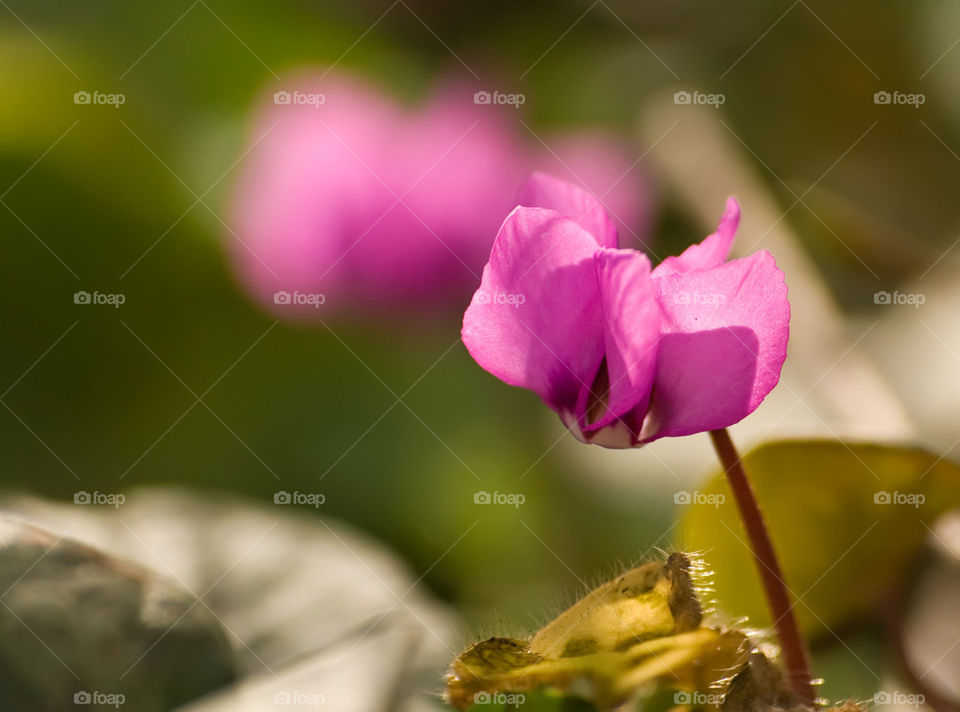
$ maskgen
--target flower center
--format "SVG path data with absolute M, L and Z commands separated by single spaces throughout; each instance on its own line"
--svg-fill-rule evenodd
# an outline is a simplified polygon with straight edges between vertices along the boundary
M 609 374 L 605 356 L 601 363 L 591 388 L 588 402 L 586 422 L 588 425 L 597 421 L 607 412 L 610 389 Z

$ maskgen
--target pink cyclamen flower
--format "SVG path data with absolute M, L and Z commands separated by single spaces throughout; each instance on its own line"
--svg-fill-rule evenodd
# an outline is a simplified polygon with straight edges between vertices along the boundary
M 477 363 L 506 383 L 535 391 L 579 439 L 609 447 L 630 447 L 666 436 L 678 436 L 731 426 L 753 411 L 778 381 L 786 354 L 790 311 L 784 277 L 767 250 L 727 262 L 740 214 L 738 203 L 730 197 L 716 232 L 654 268 L 644 253 L 617 247 L 617 233 L 603 207 L 586 191 L 547 175 L 534 174 L 522 189 L 519 204 L 501 225 L 479 288 L 464 316 L 462 340 Z
M 566 170 L 600 193 L 622 223 L 642 231 L 649 216 L 649 190 L 632 164 L 632 154 L 610 138 L 594 133 L 549 137 L 549 151 L 521 125 L 517 109 L 474 103 L 475 86 L 447 81 L 418 105 L 406 106 L 372 84 L 344 74 L 307 74 L 289 79 L 258 108 L 249 148 L 233 191 L 226 240 L 243 284 L 266 306 L 281 316 L 324 318 L 334 312 L 388 313 L 403 310 L 405 317 L 462 303 L 475 288 L 501 218 L 516 204 L 516 188 L 532 170 Z M 324 295 L 323 310 L 316 299 L 297 308 L 296 294 Z M 294 295 L 278 302 L 277 294 Z

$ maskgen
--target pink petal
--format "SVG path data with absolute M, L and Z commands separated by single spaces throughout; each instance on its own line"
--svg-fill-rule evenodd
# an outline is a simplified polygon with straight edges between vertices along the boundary
M 768 392 L 777 384 L 786 354 L 790 309 L 783 275 L 768 252 L 762 251 L 711 269 L 653 277 L 653 283 L 658 295 L 664 318 L 651 406 L 640 437 L 646 442 L 664 436 L 677 436 L 725 427 L 737 422 L 757 408 Z
M 242 277 L 272 309 L 276 290 L 322 292 L 329 296 L 329 303 L 337 305 L 339 295 L 353 280 L 347 259 L 350 243 L 343 237 L 356 231 L 357 217 L 366 213 L 372 205 L 390 205 L 373 172 L 382 169 L 379 157 L 390 140 L 389 127 L 399 119 L 395 107 L 377 90 L 361 82 L 331 78 L 320 82 L 312 77 L 292 79 L 283 86 L 306 93 L 324 94 L 326 101 L 319 105 L 275 104 L 271 94 L 257 117 L 253 146 L 244 160 L 231 205 L 228 241 Z M 290 308 L 281 308 L 289 316 Z
M 390 143 L 378 168 L 378 176 L 392 192 L 385 206 L 372 205 L 357 238 L 372 225 L 350 254 L 356 267 L 358 291 L 380 308 L 401 304 L 431 305 L 465 304 L 478 283 L 499 226 L 516 203 L 515 190 L 528 173 L 521 140 L 504 109 L 473 103 L 473 87 L 463 84 L 450 84 L 440 88 L 426 104 L 406 112 L 390 129 Z
M 735 198 L 728 197 L 724 213 L 715 232 L 704 239 L 701 243 L 690 246 L 681 255 L 667 257 L 654 271 L 654 276 L 661 277 L 671 274 L 688 272 L 693 270 L 710 268 L 722 264 L 729 254 L 740 219 L 740 208 Z
M 532 173 L 518 193 L 518 201 L 521 206 L 547 208 L 575 221 L 585 230 L 593 236 L 597 244 L 603 247 L 617 248 L 617 232 L 604 207 L 592 194 L 573 184 L 543 173 Z
M 609 425 L 631 411 L 646 412 L 654 377 L 660 332 L 661 312 L 651 280 L 651 267 L 649 259 L 643 254 L 633 250 L 602 249 L 594 256 L 603 310 L 603 333 L 605 357 L 606 382 L 600 386 L 606 393 L 593 392 L 594 414 L 581 406 L 582 423 L 589 429 L 597 429 Z M 633 427 L 635 445 L 639 423 L 626 423 Z M 607 408 L 598 410 L 597 399 L 602 397 Z
M 535 161 L 534 169 L 571 182 L 586 189 L 603 204 L 618 233 L 620 247 L 641 247 L 649 240 L 654 214 L 655 185 L 643 163 L 636 160 L 640 154 L 637 148 L 613 135 L 592 131 L 576 131 L 546 136 L 545 142 L 550 146 L 542 151 Z
M 597 248 L 594 238 L 572 221 L 549 209 L 517 207 L 510 213 L 498 233 L 489 261 L 483 272 L 482 282 L 464 316 L 462 339 L 469 352 L 482 367 L 505 382 L 533 390 L 550 406 L 561 413 L 574 410 L 579 392 L 591 384 L 603 357 L 600 298 L 593 258 Z

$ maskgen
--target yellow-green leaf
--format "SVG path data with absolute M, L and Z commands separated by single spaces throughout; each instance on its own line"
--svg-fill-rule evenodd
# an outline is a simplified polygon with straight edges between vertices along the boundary
M 782 564 L 786 581 L 798 602 L 795 608 L 801 628 L 810 637 L 820 636 L 853 620 L 871 615 L 891 592 L 904 585 L 934 521 L 945 512 L 960 505 L 960 466 L 922 449 L 825 441 L 779 441 L 758 447 L 744 456 L 744 467 L 754 487 Z M 716 600 L 727 615 L 748 616 L 751 625 L 770 625 L 756 569 L 725 478 L 719 471 L 700 492 L 691 494 L 680 525 L 683 548 L 702 552 L 715 572 Z

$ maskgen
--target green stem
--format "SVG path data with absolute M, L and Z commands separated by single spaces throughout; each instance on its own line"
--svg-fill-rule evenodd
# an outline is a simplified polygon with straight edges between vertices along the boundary
M 802 704 L 812 708 L 817 699 L 813 687 L 808 651 L 799 630 L 788 590 L 766 525 L 752 486 L 745 472 L 739 455 L 726 429 L 710 431 L 713 446 L 724 469 L 749 540 L 762 583 L 768 607 L 778 635 L 784 662 L 791 686 Z

